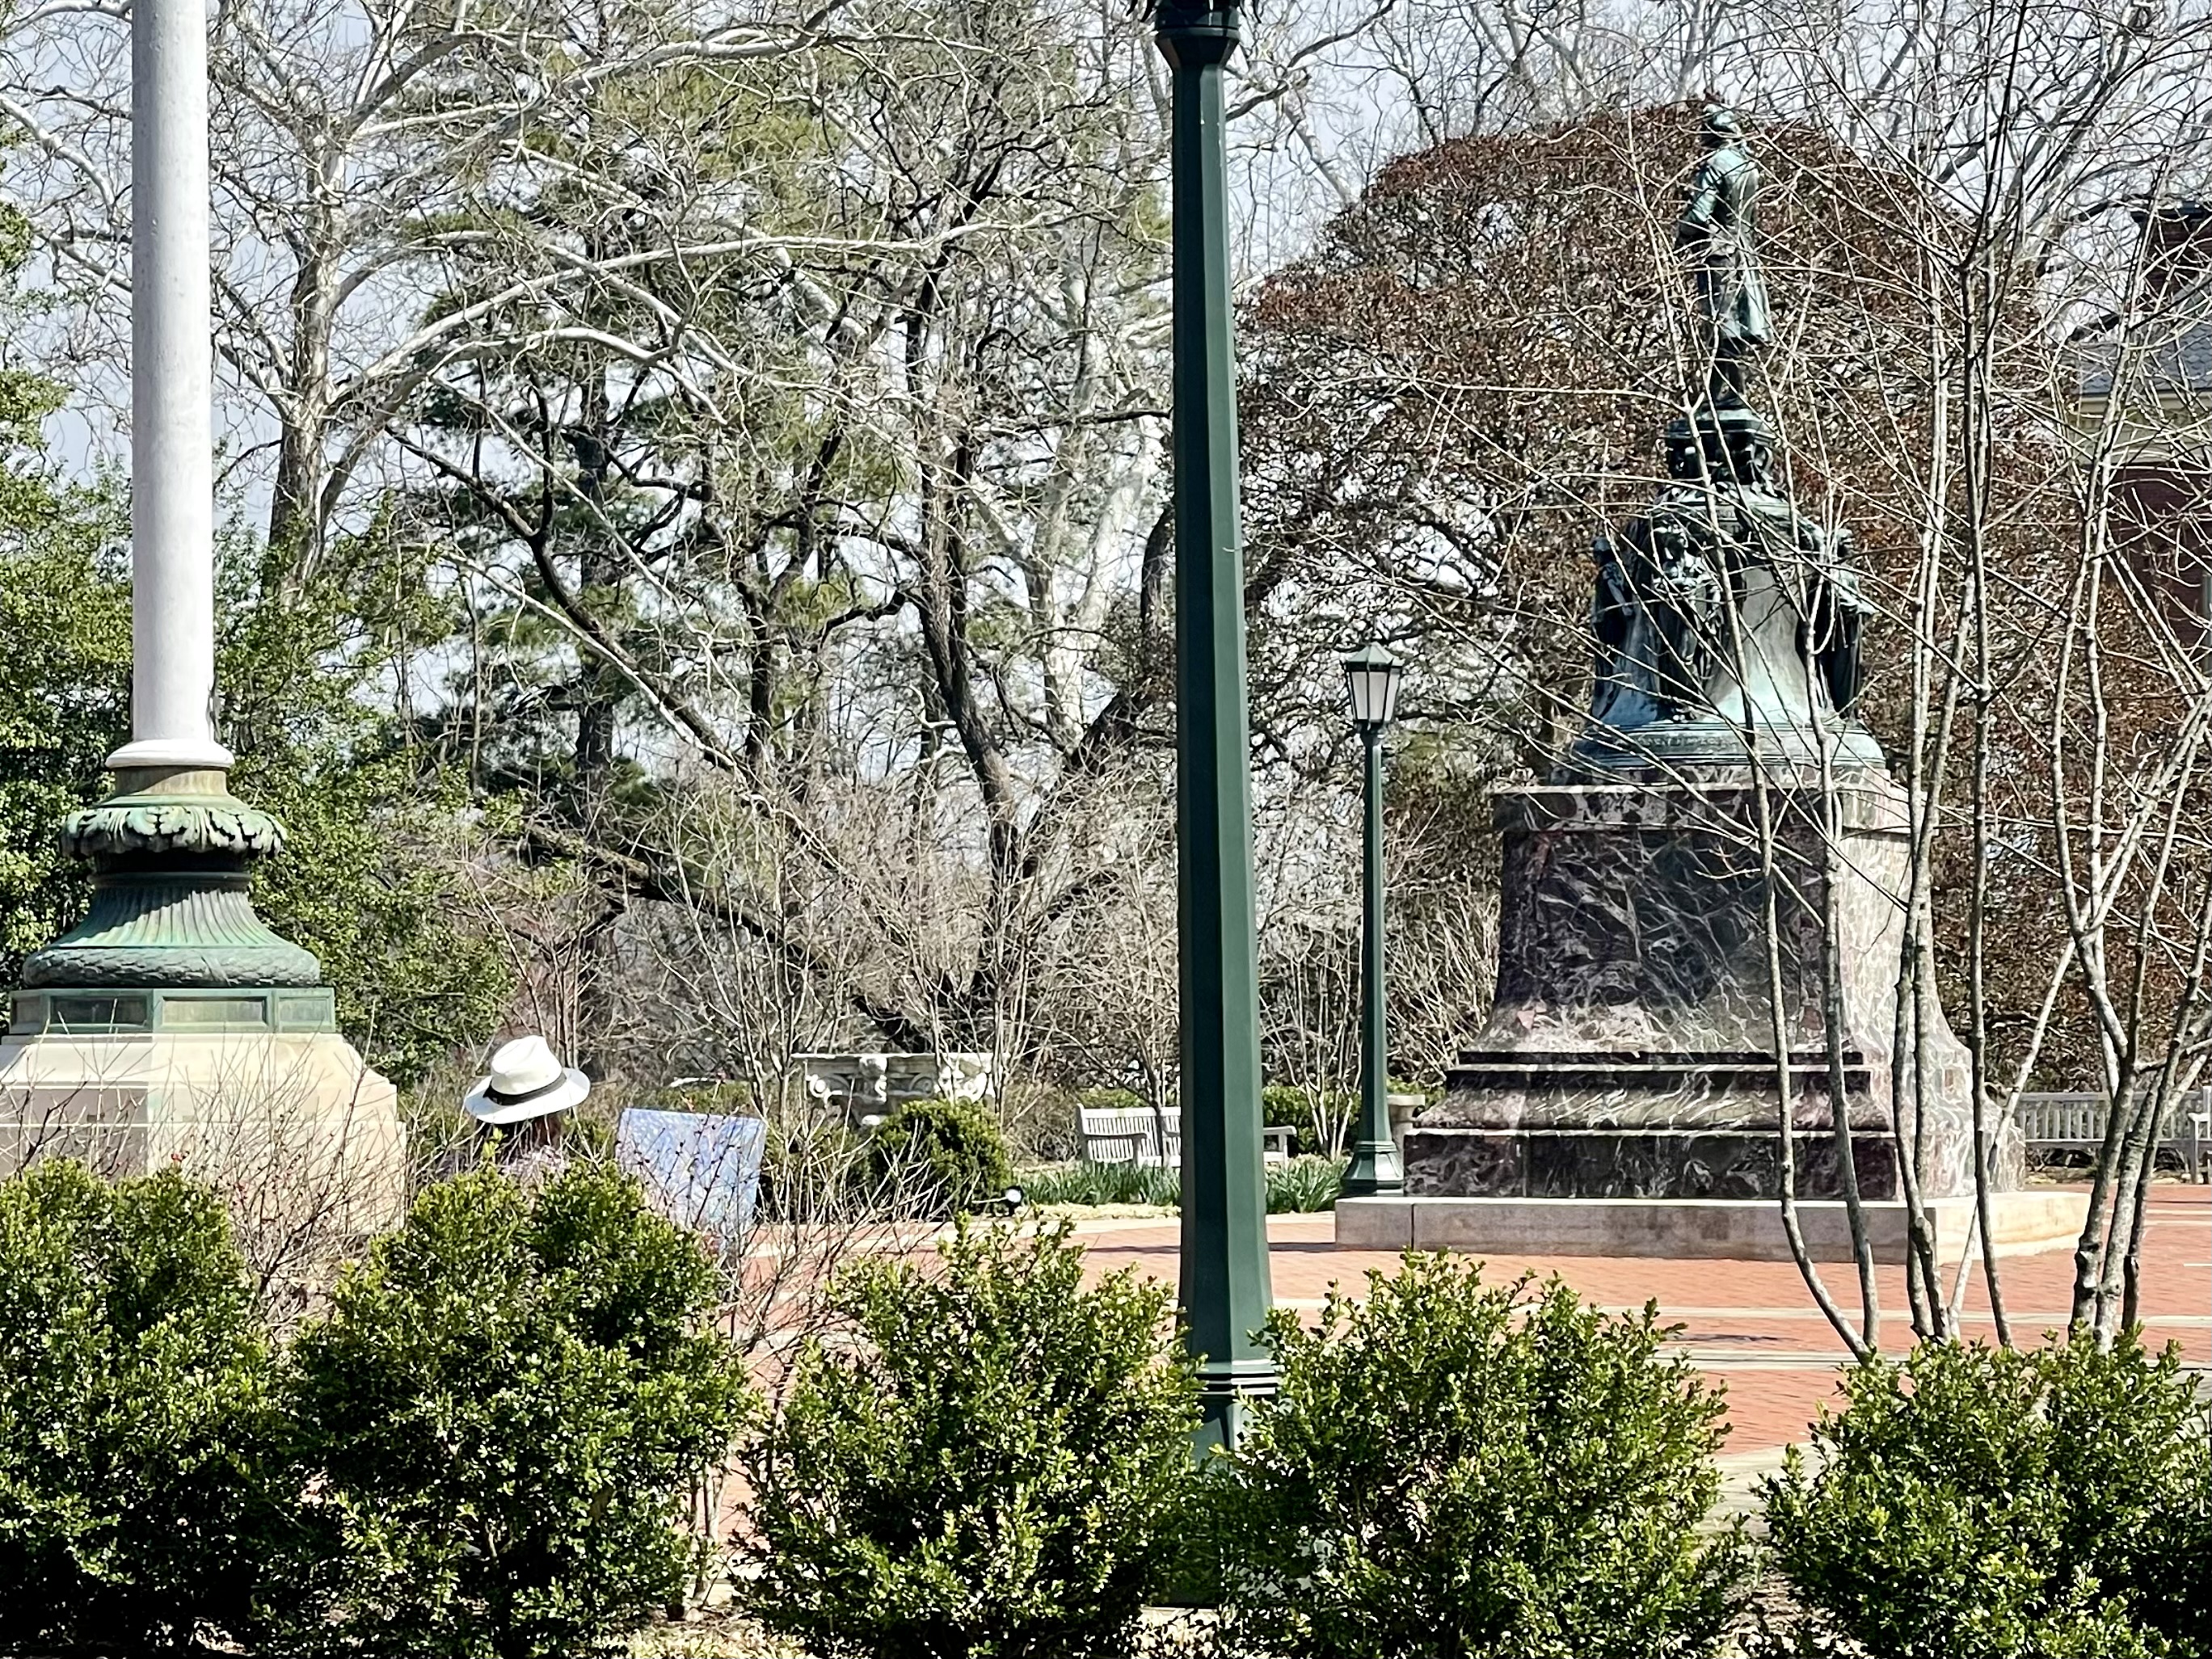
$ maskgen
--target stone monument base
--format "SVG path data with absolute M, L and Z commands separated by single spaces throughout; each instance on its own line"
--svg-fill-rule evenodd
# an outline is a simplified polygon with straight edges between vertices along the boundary
M 322 1240 L 356 1239 L 395 1224 L 407 1202 L 407 1147 L 393 1085 L 367 1065 L 331 1024 L 327 989 L 17 993 L 10 1035 L 0 1045 L 0 1176 L 44 1156 L 70 1156 L 112 1179 L 177 1165 L 215 1182 L 230 1200 L 244 1229 L 311 1230 Z
M 1335 1208 L 1335 1245 L 1342 1249 L 1443 1250 L 1533 1258 L 1595 1256 L 1759 1261 L 1792 1260 L 1776 1200 L 1601 1198 L 1485 1198 L 1380 1196 L 1340 1200 Z M 2084 1194 L 2043 1188 L 1993 1194 L 1990 1201 L 1996 1255 L 2027 1254 L 2073 1246 L 2085 1219 L 2087 1199 Z M 1818 1262 L 1848 1262 L 1853 1258 L 1848 1215 L 1839 1200 L 1806 1200 L 1795 1206 L 1808 1255 Z M 1870 1201 L 1862 1206 L 1875 1261 L 1899 1265 L 1907 1259 L 1905 1214 L 1902 1201 Z M 1929 1200 L 1940 1259 L 1955 1263 L 1966 1250 L 1973 1211 L 1971 1197 Z
M 1908 855 L 1903 793 L 1883 774 L 1859 771 L 1823 791 L 1816 780 L 1717 766 L 1695 781 L 1654 779 L 1498 789 L 1493 800 L 1504 851 L 1497 994 L 1484 1025 L 1446 1074 L 1444 1097 L 1407 1125 L 1402 1143 L 1408 1195 L 1437 1199 L 1778 1202 L 1784 1182 L 1781 1131 L 1786 1113 L 1794 1143 L 1793 1196 L 1802 1200 L 1900 1202 L 1910 1158 L 1924 1200 L 1962 1200 L 1974 1192 L 1974 1125 L 1966 1052 L 1934 1008 L 1924 1054 L 1893 1065 Z M 2021 1184 L 2018 1131 L 1992 1123 L 1986 1165 L 1996 1189 Z M 1852 1143 L 1849 1178 L 1841 1157 L 1840 1115 Z M 1787 1042 L 1786 1068 L 1773 1059 L 1778 1036 Z

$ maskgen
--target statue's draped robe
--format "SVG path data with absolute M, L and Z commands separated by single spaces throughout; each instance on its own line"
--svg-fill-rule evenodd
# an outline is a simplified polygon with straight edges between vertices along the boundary
M 1826 529 L 1773 489 L 1762 462 L 1750 463 L 1748 483 L 1727 477 L 1692 483 L 1697 463 L 1682 447 L 1673 447 L 1668 462 L 1674 481 L 1644 514 L 1595 545 L 1598 568 L 1592 623 L 1598 648 L 1591 717 L 1595 725 L 1621 732 L 1644 730 L 1656 720 L 1741 720 L 1750 713 L 1767 724 L 1851 717 L 1861 684 L 1859 652 L 1863 607 L 1847 531 Z M 1741 701 L 1747 683 L 1771 682 L 1784 693 L 1784 703 L 1749 708 Z M 1769 595 L 1745 613 L 1747 597 L 1754 587 Z

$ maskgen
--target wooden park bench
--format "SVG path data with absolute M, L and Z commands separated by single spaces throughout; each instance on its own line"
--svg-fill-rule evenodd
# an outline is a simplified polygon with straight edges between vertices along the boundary
M 1095 1163 L 1133 1163 L 1153 1167 L 1173 1167 L 1180 1164 L 1180 1109 L 1170 1107 L 1156 1114 L 1151 1108 L 1079 1108 L 1079 1127 L 1085 1160 Z M 1286 1127 L 1271 1126 L 1264 1129 L 1266 1161 L 1285 1162 L 1290 1158 L 1292 1131 Z
M 2023 1093 L 2019 1098 L 2016 1117 L 2027 1152 L 2071 1152 L 2094 1156 L 2102 1146 L 2109 1119 L 2109 1103 L 2102 1095 L 2087 1093 Z M 2206 1179 L 2205 1152 L 2212 1143 L 2212 1090 L 2193 1090 L 2170 1106 L 2159 1129 L 2159 1150 L 2172 1153 L 2191 1181 Z

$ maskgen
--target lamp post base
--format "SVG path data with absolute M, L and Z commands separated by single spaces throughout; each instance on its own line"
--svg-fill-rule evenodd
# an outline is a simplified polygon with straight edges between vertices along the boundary
M 1404 1170 L 1398 1147 L 1392 1139 L 1363 1139 L 1354 1145 L 1340 1189 L 1345 1197 L 1365 1197 L 1400 1194 L 1405 1189 Z
M 179 1165 L 215 1182 L 233 1201 L 242 1228 L 338 1244 L 393 1224 L 405 1206 L 407 1158 L 394 1085 L 368 1066 L 338 1030 L 333 999 L 313 956 L 267 928 L 251 906 L 249 866 L 283 845 L 276 820 L 228 795 L 222 770 L 204 766 L 150 766 L 118 771 L 117 794 L 70 816 L 63 830 L 64 849 L 94 864 L 94 897 L 83 921 L 27 960 L 0 1054 L 0 1175 L 42 1156 L 70 1156 L 113 1178 Z
M 1273 1360 L 1262 1358 L 1218 1363 L 1201 1360 L 1197 1369 L 1201 1421 L 1194 1440 L 1194 1450 L 1202 1457 L 1212 1449 L 1232 1449 L 1239 1442 L 1254 1402 L 1273 1397 L 1279 1387 L 1279 1376 Z

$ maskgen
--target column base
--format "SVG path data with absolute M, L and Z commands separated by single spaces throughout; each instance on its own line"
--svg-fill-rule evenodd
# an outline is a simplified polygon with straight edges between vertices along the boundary
M 247 1256 L 263 1269 L 253 1233 L 326 1256 L 352 1254 L 360 1240 L 398 1221 L 408 1192 L 408 1150 L 393 1085 L 365 1064 L 330 1020 L 327 988 L 316 993 L 281 988 L 255 993 L 163 990 L 17 993 L 13 1028 L 0 1046 L 0 1175 L 12 1174 L 38 1157 L 71 1156 L 110 1179 L 143 1175 L 173 1164 L 216 1182 L 234 1200 Z M 301 1261 L 292 1264 L 304 1274 L 319 1264 Z
M 335 1034 L 337 1030 L 333 991 L 325 987 L 121 987 L 91 985 L 46 987 L 15 993 L 7 1039 L 15 1041 L 44 1036 L 88 1037 L 168 1032 L 199 1035 L 270 1033 L 296 1035 Z
M 283 847 L 283 830 L 274 818 L 230 797 L 211 752 L 135 744 L 118 754 L 118 793 L 65 821 L 64 848 L 95 865 L 92 902 L 83 921 L 27 959 L 0 1054 L 0 1176 L 42 1156 L 72 1156 L 109 1178 L 179 1166 L 215 1182 L 229 1202 L 249 1261 L 265 1282 L 289 1277 L 311 1286 L 367 1236 L 397 1223 L 407 1200 L 408 1157 L 393 1085 L 368 1066 L 338 1031 L 334 1000 L 313 955 L 276 935 L 253 913 L 249 867 Z

